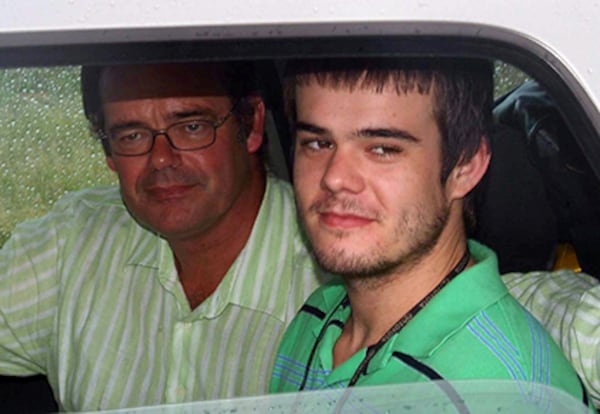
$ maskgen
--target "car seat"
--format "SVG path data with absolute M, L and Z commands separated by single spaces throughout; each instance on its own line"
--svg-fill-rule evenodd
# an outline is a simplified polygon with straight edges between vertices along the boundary
M 597 277 L 600 273 L 600 255 L 597 250 L 600 246 L 600 185 L 559 111 L 554 101 L 536 81 L 528 81 L 496 101 L 494 109 L 495 126 L 490 136 L 492 151 L 492 160 L 488 173 L 475 193 L 475 212 L 477 223 L 473 236 L 495 249 L 498 254 L 501 272 L 553 269 L 559 250 L 568 251 L 571 245 L 577 258 L 571 265 Z

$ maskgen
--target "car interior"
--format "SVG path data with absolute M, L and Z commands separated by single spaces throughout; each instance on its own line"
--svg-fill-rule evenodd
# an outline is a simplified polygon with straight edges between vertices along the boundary
M 61 71 L 68 71 L 70 94 L 72 102 L 80 102 L 78 73 L 80 65 L 196 60 L 252 59 L 261 75 L 263 96 L 269 109 L 267 132 L 270 166 L 279 176 L 290 179 L 291 149 L 292 142 L 282 104 L 281 76 L 286 60 L 301 57 L 418 56 L 453 56 L 482 57 L 494 60 L 497 65 L 497 95 L 494 107 L 494 128 L 490 134 L 493 156 L 490 168 L 483 182 L 474 192 L 475 224 L 470 235 L 491 247 L 498 253 L 501 272 L 544 270 L 566 267 L 596 276 L 600 276 L 600 256 L 594 251 L 600 244 L 600 138 L 584 108 L 586 96 L 561 64 L 549 62 L 534 46 L 528 48 L 495 40 L 441 36 L 382 36 L 359 37 L 256 39 L 223 39 L 204 41 L 91 44 L 0 48 L 1 87 L 8 88 L 15 79 L 30 76 L 31 71 L 41 70 L 32 87 L 18 86 L 12 89 L 16 99 L 39 99 L 39 106 L 57 109 L 78 120 L 78 132 L 88 141 L 95 155 L 96 168 L 104 168 L 101 145 L 94 141 L 83 117 L 82 109 L 63 111 L 61 101 L 44 101 L 37 95 L 46 93 L 37 84 Z M 0 377 L 0 399 L 6 412 L 50 412 L 59 410 L 43 376 L 28 378 Z M 66 183 L 59 183 L 49 202 L 31 201 L 10 186 L 19 205 L 35 205 L 31 217 L 42 214 L 65 191 L 75 189 L 80 183 Z M 7 153 L 2 150 L 0 165 L 37 165 L 29 159 L 41 154 L 23 152 Z M 14 130 L 15 134 L 24 134 L 16 125 L 25 114 L 5 111 L 0 114 L 0 131 Z M 115 181 L 110 175 L 97 175 L 93 170 L 85 185 L 107 184 Z M 48 139 L 60 139 L 63 129 L 53 128 Z M 12 226 L 15 220 L 7 214 L 0 217 Z M 73 154 L 71 162 L 91 164 Z M 507 67 L 512 71 L 508 82 L 502 77 Z M 3 228 L 1 246 L 10 231 Z M 8 203 L 7 196 L 1 195 L 0 204 Z M 37 132 L 27 129 L 27 139 Z M 34 114 L 35 118 L 45 122 L 47 118 Z M 26 183 L 27 191 L 39 192 Z

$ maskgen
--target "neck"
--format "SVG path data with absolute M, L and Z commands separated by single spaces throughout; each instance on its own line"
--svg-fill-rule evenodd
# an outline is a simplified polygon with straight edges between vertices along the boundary
M 407 266 L 403 266 L 376 280 L 348 280 L 346 286 L 352 312 L 334 349 L 334 367 L 344 361 L 359 350 L 377 343 L 392 326 L 439 285 L 455 268 L 465 253 L 466 239 L 462 226 L 458 229 L 449 223 L 434 248 L 417 262 Z M 466 266 L 475 264 L 471 258 Z
M 167 240 L 173 252 L 179 278 L 192 310 L 214 292 L 248 241 L 264 195 L 266 183 L 264 174 L 262 170 L 253 175 L 248 186 L 235 201 L 232 206 L 217 223 L 202 233 L 182 239 Z

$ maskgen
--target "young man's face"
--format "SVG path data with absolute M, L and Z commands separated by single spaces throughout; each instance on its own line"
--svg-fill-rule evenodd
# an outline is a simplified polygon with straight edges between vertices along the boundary
M 330 271 L 351 276 L 385 274 L 403 265 L 410 265 L 428 252 L 437 241 L 448 220 L 450 212 L 450 199 L 446 185 L 441 183 L 441 136 L 433 116 L 432 96 L 415 93 L 398 95 L 394 89 L 387 87 L 380 93 L 358 88 L 352 91 L 319 86 L 313 82 L 296 88 L 297 121 L 295 152 L 294 180 L 299 210 L 319 262 Z
M 157 135 L 152 150 L 147 154 L 135 156 L 125 156 L 114 154 L 107 158 L 108 166 L 118 174 L 123 198 L 129 210 L 139 222 L 169 239 L 180 239 L 200 234 L 225 220 L 232 208 L 248 189 L 252 153 L 259 149 L 262 130 L 245 143 L 240 143 L 238 136 L 240 126 L 235 116 L 230 116 L 216 131 L 216 141 L 210 146 L 200 150 L 182 151 L 173 148 L 164 135 Z M 195 119 L 221 120 L 232 108 L 233 103 L 212 72 L 197 65 L 159 65 L 155 66 L 137 66 L 106 69 L 101 82 L 106 131 L 142 127 L 157 130 L 165 129 L 176 122 Z

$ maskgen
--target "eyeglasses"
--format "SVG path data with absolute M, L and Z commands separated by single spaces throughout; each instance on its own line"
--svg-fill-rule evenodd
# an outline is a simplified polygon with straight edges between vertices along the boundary
M 123 128 L 112 132 L 102 134 L 101 138 L 108 141 L 112 155 L 113 154 L 124 156 L 137 156 L 146 154 L 151 152 L 157 136 L 164 135 L 172 148 L 183 151 L 200 150 L 210 146 L 216 141 L 216 130 L 224 124 L 230 117 L 235 109 L 235 104 L 228 113 L 219 120 L 215 121 L 203 119 L 193 119 L 177 122 L 172 124 L 165 129 L 159 130 L 154 130 L 150 128 L 138 127 Z

